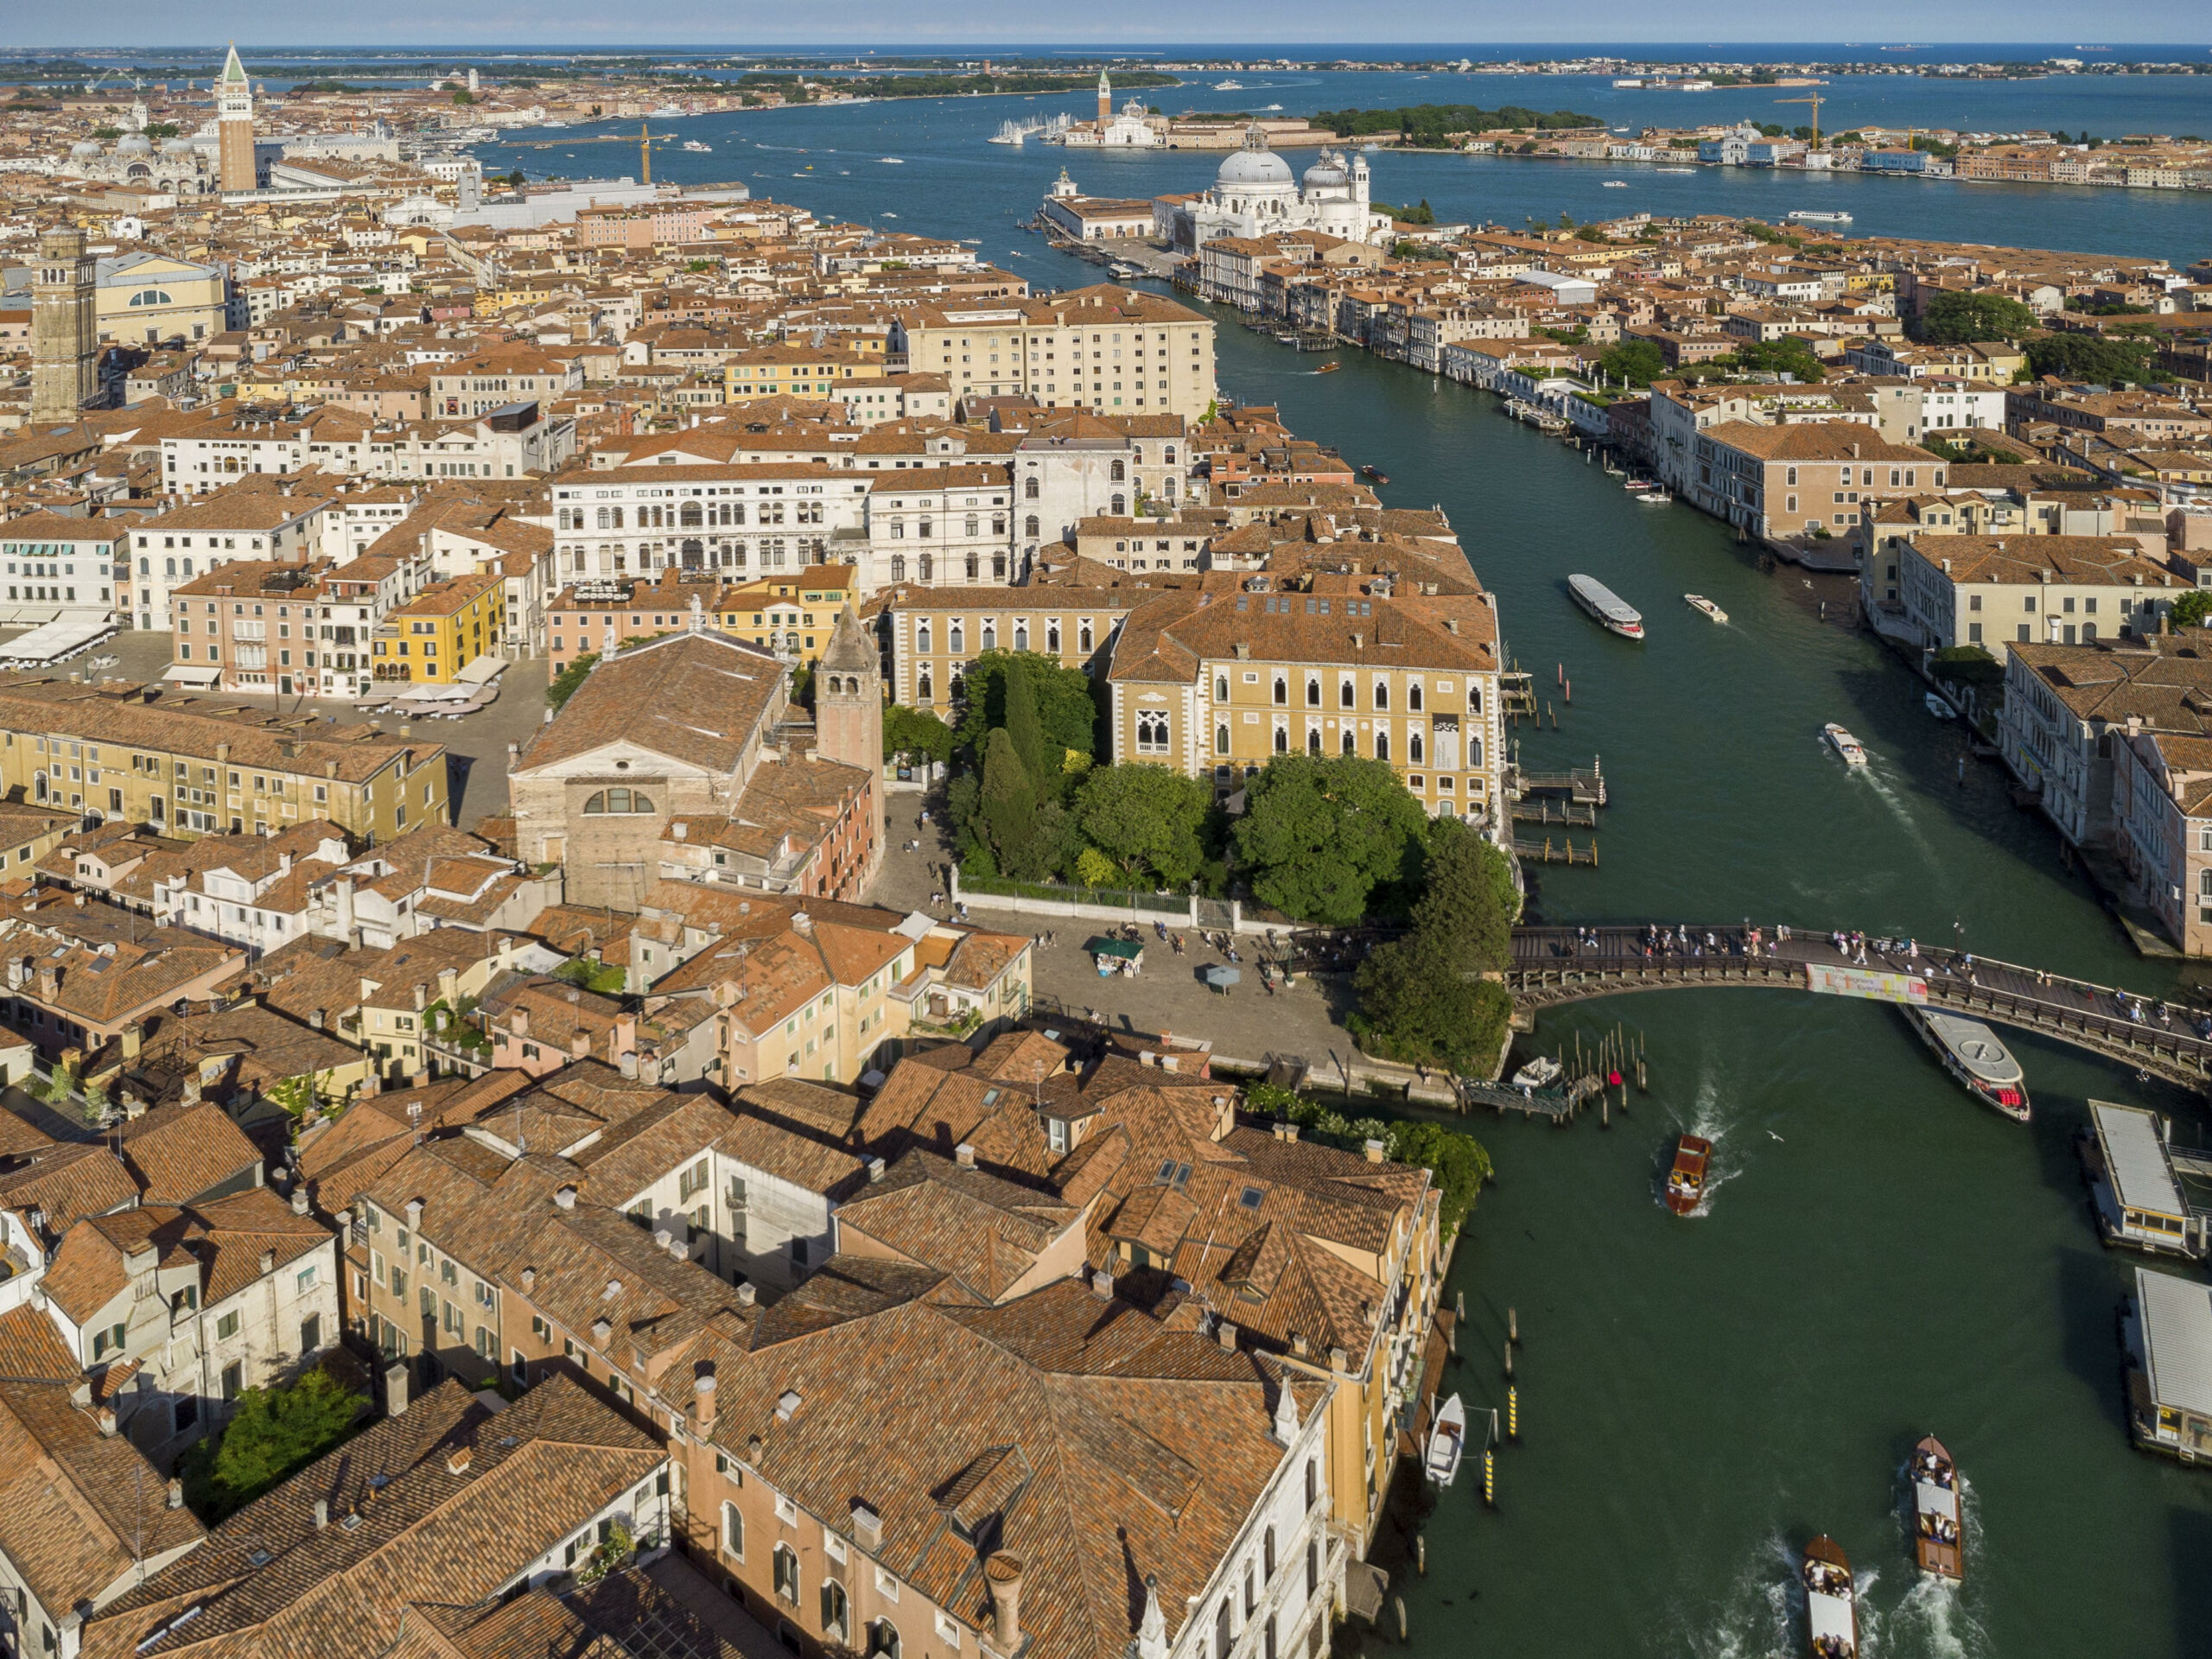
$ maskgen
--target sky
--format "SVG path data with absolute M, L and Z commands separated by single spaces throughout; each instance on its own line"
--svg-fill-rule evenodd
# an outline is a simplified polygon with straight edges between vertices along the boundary
M 1944 41 L 1945 11 L 1918 0 L 1860 0 L 1840 22 L 1808 9 L 1656 9 L 1641 0 L 1555 0 L 1539 7 L 1495 0 L 1445 6 L 1430 0 L 1372 0 L 1350 11 L 1338 0 L 1270 0 L 1248 10 L 1190 5 L 1187 0 L 1123 0 L 1111 6 L 1042 8 L 1033 0 L 838 0 L 836 4 L 770 5 L 753 0 L 658 0 L 647 6 L 613 6 L 606 0 L 486 0 L 463 6 L 444 0 L 382 0 L 369 8 L 301 6 L 293 0 L 213 0 L 182 7 L 169 0 L 111 0 L 99 9 L 101 34 L 88 39 L 74 8 L 0 0 L 0 41 L 17 48 L 199 45 L 235 38 L 240 45 L 693 44 L 710 46 L 1058 44 L 1125 48 L 1243 40 L 1254 54 L 1306 42 L 1367 51 L 1397 43 L 1635 42 L 1735 43 L 1832 37 L 1840 25 L 1865 43 Z M 2212 10 L 2198 0 L 2132 0 L 2084 22 L 2079 0 L 2016 0 L 2001 13 L 2007 40 L 2106 45 L 2212 41 Z M 1997 55 L 2001 48 L 1985 38 L 1960 54 Z M 1357 22 L 1358 46 L 1346 42 L 1347 24 Z

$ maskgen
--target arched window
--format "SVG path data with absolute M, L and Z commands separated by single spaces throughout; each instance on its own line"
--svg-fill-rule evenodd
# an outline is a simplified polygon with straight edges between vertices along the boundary
M 1163 463 L 1168 465 L 1174 465 L 1177 458 L 1175 446 L 1171 444 L 1165 447 L 1163 454 Z
M 1408 686 L 1408 709 L 1414 712 L 1420 712 L 1424 708 L 1422 686 L 1417 681 Z
M 931 632 L 930 620 L 926 618 L 918 620 L 916 634 L 916 651 L 925 654 L 931 651 Z
M 1048 622 L 1046 632 L 1047 652 L 1056 656 L 1061 651 L 1061 630 L 1057 620 Z
M 1122 482 L 1126 479 L 1125 462 L 1118 458 L 1110 462 L 1109 470 L 1109 480 L 1115 482 Z
M 1279 674 L 1274 678 L 1273 684 L 1273 701 L 1276 706 L 1287 706 L 1287 686 L 1286 678 Z
M 918 519 L 917 533 L 919 539 L 931 539 L 933 536 L 933 521 L 931 518 L 925 516 Z
M 1308 728 L 1306 750 L 1309 756 L 1318 757 L 1322 753 L 1321 742 L 1321 734 L 1318 728 Z
M 926 670 L 919 676 L 918 690 L 918 698 L 920 702 L 928 703 L 933 700 L 932 677 Z
M 844 1587 L 835 1579 L 824 1580 L 820 1592 L 822 1628 L 825 1635 L 842 1642 L 847 1634 L 849 1617 L 849 1601 Z
M 995 617 L 985 617 L 982 623 L 982 649 L 985 651 L 995 650 L 997 644 L 997 624 Z
M 1270 1614 L 1265 1622 L 1263 1628 L 1263 1641 L 1261 1659 L 1278 1659 L 1278 1646 L 1277 1619 L 1275 1615 Z
M 887 1618 L 880 1618 L 868 1626 L 868 1639 L 867 1653 L 870 1659 L 880 1655 L 883 1659 L 899 1659 L 900 1638 L 896 1626 Z
M 1168 747 L 1168 720 L 1165 712 L 1148 710 L 1138 713 L 1135 726 L 1136 747 L 1140 753 L 1165 753 Z
M 977 553 L 971 551 L 965 556 L 965 575 L 968 581 L 974 582 L 979 575 L 979 564 Z
M 1029 647 L 1028 626 L 1026 620 L 1017 620 L 1014 631 L 1014 647 L 1017 652 L 1027 652 Z
M 1215 697 L 1217 702 L 1226 702 L 1230 696 L 1229 681 L 1225 674 L 1217 674 L 1215 687 Z
M 1231 1602 L 1225 1596 L 1217 1605 L 1215 1620 L 1213 1659 L 1229 1659 L 1233 1643 L 1233 1612 Z
M 1470 736 L 1467 744 L 1467 764 L 1471 769 L 1480 769 L 1484 764 L 1484 741 L 1480 736 Z
M 1309 1458 L 1304 1469 L 1304 1501 L 1306 1508 L 1310 1510 L 1316 1503 L 1318 1497 L 1318 1460 Z M 1311 1559 L 1311 1550 L 1309 1546 L 1309 1559 Z
M 1318 1593 L 1319 1586 L 1319 1560 L 1318 1541 L 1308 1540 L 1306 1554 L 1306 1596 L 1310 1599 Z M 1311 1468 L 1309 1465 L 1309 1485 L 1311 1482 Z
M 906 562 L 903 555 L 893 555 L 890 561 L 890 580 L 894 583 L 903 582 L 906 578 Z M 925 628 L 922 637 L 923 642 L 920 648 L 927 650 Z
M 1024 480 L 1024 499 L 1028 500 L 1037 500 L 1039 497 L 1039 481 L 1037 477 L 1032 476 Z
M 956 655 L 965 652 L 963 620 L 957 617 L 950 620 L 950 627 L 949 649 Z
M 1278 724 L 1274 730 L 1274 751 L 1278 753 L 1287 753 L 1287 728 Z
M 744 1558 L 744 1523 L 742 1515 L 734 1503 L 725 1501 L 721 1506 L 721 1548 L 725 1554 L 741 1562 Z
M 1217 725 L 1216 736 L 1216 747 L 1217 754 L 1228 754 L 1230 748 L 1230 728 L 1225 722 Z
M 703 511 L 701 502 L 690 500 L 682 504 L 679 513 L 679 523 L 681 527 L 689 528 L 701 527 L 703 523 Z
M 918 556 L 918 579 L 923 582 L 927 583 L 933 580 L 934 556 L 927 553 Z
M 800 1592 L 799 1560 L 795 1552 L 789 1545 L 779 1543 L 775 1548 L 773 1558 L 773 1581 L 776 1595 L 796 1606 Z
M 1340 681 L 1339 694 L 1339 702 L 1341 709 L 1351 709 L 1356 706 L 1354 683 L 1347 677 Z
M 1468 707 L 1471 713 L 1480 714 L 1482 710 L 1482 692 L 1479 686 L 1471 685 L 1469 690 Z
M 611 528 L 613 523 L 610 513 L 610 509 L 603 506 L 596 509 L 596 528 L 603 531 Z
M 980 518 L 977 515 L 970 514 L 966 516 L 963 522 L 965 537 L 973 538 L 980 535 Z
M 1420 765 L 1424 761 L 1424 745 L 1421 734 L 1417 731 L 1409 734 L 1408 749 L 1409 764 Z
M 1387 761 L 1389 758 L 1389 739 L 1387 731 L 1377 730 L 1375 734 L 1375 758 L 1379 760 Z
M 127 303 L 131 308 L 151 306 L 165 306 L 173 302 L 169 292 L 156 289 L 147 289 L 133 293 Z
M 1040 535 L 1040 521 L 1037 514 L 1026 515 L 1024 521 L 1024 533 L 1027 539 L 1036 540 Z
M 1111 498 L 1110 507 L 1110 517 L 1126 517 L 1127 505 L 1125 495 L 1116 493 Z
M 1378 680 L 1374 683 L 1373 694 L 1373 707 L 1379 711 L 1389 708 L 1389 692 L 1387 681 Z
M 647 794 L 624 787 L 616 787 L 593 794 L 586 803 L 583 810 L 586 816 L 650 814 L 656 810 L 654 804 Z
M 1341 734 L 1341 753 L 1348 756 L 1356 753 L 1355 734 L 1348 722 Z
M 1262 1543 L 1262 1573 L 1265 1580 L 1271 1582 L 1276 1570 L 1276 1536 L 1274 1528 L 1269 1527 L 1264 1531 Z
M 1306 683 L 1306 706 L 1317 709 L 1322 705 L 1322 695 L 1321 683 L 1318 677 L 1309 677 Z

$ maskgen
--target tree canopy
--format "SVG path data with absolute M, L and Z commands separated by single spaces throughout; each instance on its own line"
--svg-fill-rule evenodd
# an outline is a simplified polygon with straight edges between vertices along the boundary
M 1989 292 L 1948 290 L 1933 296 L 1920 318 L 1919 336 L 1930 343 L 1948 345 L 2015 339 L 2037 326 L 2036 315 L 2028 306 L 2006 296 Z
M 2174 600 L 2171 607 L 2171 620 L 2175 627 L 2203 626 L 2212 616 L 2212 590 L 2191 588 Z
M 1232 835 L 1238 862 L 1254 892 L 1263 902 L 1300 921 L 1347 926 L 1362 919 L 1375 888 L 1406 875 L 1427 823 L 1420 804 L 1407 791 L 1388 763 L 1347 755 L 1324 759 L 1295 754 L 1276 757 L 1247 785 L 1247 810 Z
M 1487 838 L 1454 818 L 1434 819 L 1428 827 L 1424 892 L 1414 908 L 1409 934 L 1374 949 L 1354 976 L 1361 1006 L 1351 1024 L 1364 1046 L 1389 1058 L 1486 1072 L 1500 1051 L 1511 1000 L 1498 982 L 1481 976 L 1502 970 L 1510 956 L 1510 930 L 1520 912 L 1520 898 L 1506 857 Z
M 883 727 L 884 756 L 887 761 L 900 754 L 912 754 L 941 763 L 950 760 L 955 746 L 955 735 L 950 727 L 933 713 L 893 703 L 886 709 Z
M 1493 111 L 1470 105 L 1431 104 L 1387 109 L 1352 109 L 1322 112 L 1312 118 L 1314 124 L 1344 137 L 1396 132 L 1406 145 L 1429 148 L 1447 147 L 1454 137 L 1499 130 L 1541 130 L 1602 128 L 1599 118 L 1561 110 L 1545 114 L 1521 106 L 1505 105 Z
M 1667 372 L 1666 360 L 1659 346 L 1647 340 L 1627 340 L 1609 348 L 1599 358 L 1600 366 L 1610 378 L 1634 385 L 1647 385 Z
M 2069 333 L 2047 334 L 2028 342 L 2025 348 L 2031 367 L 2036 375 L 2052 375 L 2066 380 L 2106 384 L 2143 381 L 2152 378 L 2149 343 L 2139 339 Z
M 1167 887 L 1181 887 L 1197 874 L 1205 858 L 1199 832 L 1212 798 L 1210 785 L 1158 765 L 1123 765 L 1096 769 L 1084 782 L 1074 798 L 1076 824 L 1085 841 L 1129 878 L 1148 879 Z
M 1085 757 L 1095 757 L 1097 710 L 1089 677 L 1079 670 L 1063 667 L 1055 659 L 1033 653 L 1020 653 L 1043 746 L 1048 750 L 1072 750 Z M 1017 653 L 993 649 L 980 654 L 964 672 L 965 713 L 955 733 L 956 744 L 982 753 L 988 731 L 1007 726 L 1007 669 Z
M 368 1401 L 350 1391 L 319 1365 L 287 1387 L 246 1389 L 238 1397 L 234 1414 L 218 1439 L 196 1443 L 182 1460 L 183 1476 L 201 1519 L 212 1522 L 245 1505 L 346 1438 Z

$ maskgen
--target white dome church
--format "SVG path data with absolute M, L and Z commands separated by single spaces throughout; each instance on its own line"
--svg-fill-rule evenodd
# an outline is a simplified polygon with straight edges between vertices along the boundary
M 1379 245 L 1388 240 L 1391 222 L 1389 215 L 1370 210 L 1370 173 L 1363 157 L 1325 149 L 1299 182 L 1284 158 L 1269 149 L 1265 132 L 1256 123 L 1248 129 L 1243 148 L 1224 159 L 1212 188 L 1190 201 L 1178 214 L 1187 222 L 1188 235 L 1177 238 L 1194 249 L 1218 237 L 1250 238 L 1286 232 L 1313 231 L 1348 240 Z

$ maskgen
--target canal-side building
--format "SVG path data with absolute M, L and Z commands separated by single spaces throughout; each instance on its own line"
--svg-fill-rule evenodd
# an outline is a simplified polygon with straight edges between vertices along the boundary
M 2158 918 L 2161 930 L 2190 956 L 2212 954 L 2212 737 L 2138 730 L 2113 733 L 2113 814 L 2118 830 L 2115 849 L 2136 899 Z
M 1085 408 L 1102 413 L 1159 413 L 1199 420 L 1215 400 L 1214 321 L 1178 302 L 1146 291 L 1105 285 L 1069 290 L 1046 298 L 919 305 L 900 314 L 890 347 L 911 372 L 944 374 L 957 397 L 1026 396 L 1050 408 Z
M 1389 763 L 1429 812 L 1497 828 L 1503 764 L 1498 721 L 1499 638 L 1494 597 L 1480 592 L 1432 593 L 1397 588 L 1390 577 L 1318 569 L 1295 575 L 1212 573 L 1201 590 L 1165 593 L 1133 610 L 1113 644 L 1108 677 L 1113 759 L 1168 765 L 1228 794 L 1278 755 L 1357 755 Z
M 2133 537 L 2050 535 L 2020 537 L 1922 534 L 1906 540 L 1899 553 L 1899 595 L 1913 644 L 1929 650 L 1980 645 L 2001 659 L 2013 643 L 2081 644 L 2155 633 L 2176 598 L 2190 586 L 2163 565 L 2145 558 Z

